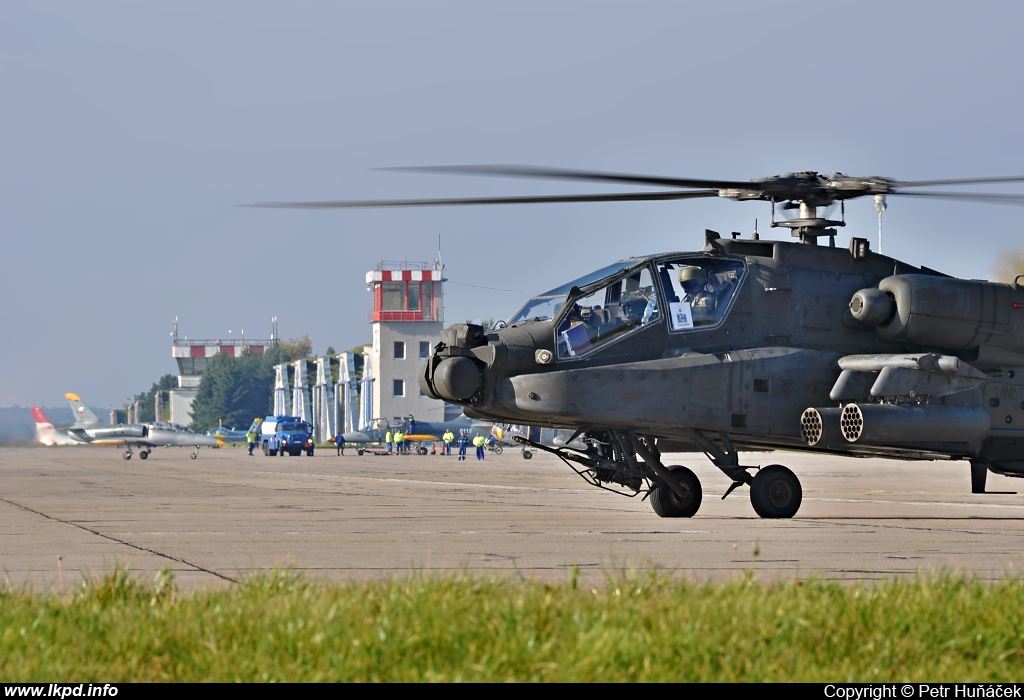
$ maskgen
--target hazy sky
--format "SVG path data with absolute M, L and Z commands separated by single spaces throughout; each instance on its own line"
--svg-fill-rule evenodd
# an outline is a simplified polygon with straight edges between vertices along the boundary
M 371 341 L 364 274 L 382 259 L 432 260 L 441 234 L 448 275 L 446 321 L 509 317 L 529 296 L 627 255 L 701 248 L 704 229 L 768 232 L 769 205 L 716 200 L 669 202 L 341 211 L 267 210 L 235 206 L 255 201 L 537 194 L 601 190 L 586 185 L 376 172 L 375 167 L 430 164 L 521 163 L 718 179 L 751 179 L 800 169 L 917 179 L 1024 174 L 1023 5 L 1018 2 L 694 2 L 517 0 L 513 2 L 47 2 L 5 2 L 0 10 L 0 225 L 4 242 L 0 294 L 0 405 L 59 404 L 65 391 L 76 391 L 96 407 L 117 406 L 176 367 L 170 355 L 171 320 L 190 338 L 267 337 L 275 314 L 284 338 L 309 333 L 317 353 Z M 962 276 L 986 278 L 1000 253 L 1024 243 L 1024 208 L 890 198 L 885 220 L 886 254 Z M 870 199 L 850 204 L 840 246 L 853 234 L 876 239 L 876 216 Z

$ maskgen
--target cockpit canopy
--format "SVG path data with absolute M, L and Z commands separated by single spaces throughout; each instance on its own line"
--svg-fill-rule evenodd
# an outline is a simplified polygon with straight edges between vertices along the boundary
M 667 318 L 668 332 L 674 333 L 718 325 L 723 321 L 744 273 L 745 265 L 741 260 L 713 257 L 697 254 L 682 254 L 653 260 L 645 264 L 642 259 L 624 260 L 596 271 L 531 299 L 511 320 L 515 323 L 553 318 L 558 320 L 555 331 L 557 354 L 560 359 L 578 357 Z
M 509 323 L 514 324 L 529 321 L 539 321 L 555 318 L 561 310 L 570 291 L 575 287 L 583 289 L 594 283 L 614 275 L 622 270 L 637 264 L 638 259 L 626 259 L 600 269 L 532 298 L 514 315 Z

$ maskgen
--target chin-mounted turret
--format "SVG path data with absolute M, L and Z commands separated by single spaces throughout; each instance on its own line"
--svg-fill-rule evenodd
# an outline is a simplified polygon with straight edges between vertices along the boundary
M 481 326 L 474 324 L 457 324 L 441 332 L 441 340 L 425 363 L 424 371 L 419 378 L 420 388 L 429 397 L 459 404 L 475 404 L 479 402 L 484 383 L 483 372 L 494 353 Z

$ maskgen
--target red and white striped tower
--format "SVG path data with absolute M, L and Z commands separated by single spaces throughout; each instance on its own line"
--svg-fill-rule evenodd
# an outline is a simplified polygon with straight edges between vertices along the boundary
M 372 363 L 373 391 L 372 416 L 395 423 L 411 415 L 423 421 L 443 421 L 444 403 L 421 395 L 418 379 L 424 361 L 439 339 L 443 324 L 443 265 L 438 261 L 432 264 L 384 261 L 366 275 L 367 288 L 373 295 L 373 308 L 368 319 L 373 325 Z

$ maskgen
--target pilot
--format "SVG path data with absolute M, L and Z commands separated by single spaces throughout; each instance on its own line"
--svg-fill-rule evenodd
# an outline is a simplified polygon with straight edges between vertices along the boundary
M 694 321 L 713 320 L 716 300 L 716 296 L 709 288 L 707 275 L 702 268 L 694 266 L 682 267 L 679 273 L 679 279 L 680 285 L 685 294 L 683 301 L 689 302 Z

